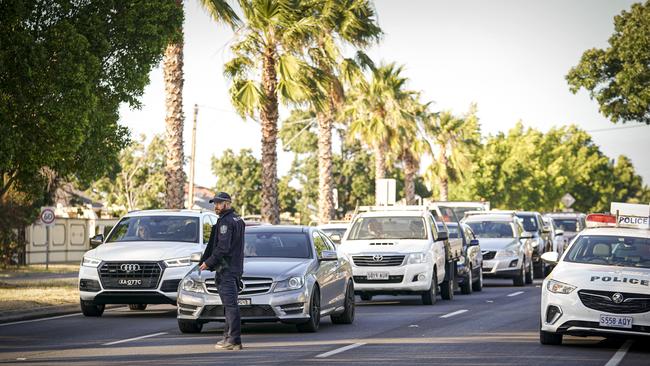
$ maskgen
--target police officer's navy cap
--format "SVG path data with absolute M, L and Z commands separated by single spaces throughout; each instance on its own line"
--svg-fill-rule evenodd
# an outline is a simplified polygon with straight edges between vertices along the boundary
M 209 203 L 224 202 L 231 202 L 231 196 L 225 192 L 219 192 L 214 198 L 209 201 Z

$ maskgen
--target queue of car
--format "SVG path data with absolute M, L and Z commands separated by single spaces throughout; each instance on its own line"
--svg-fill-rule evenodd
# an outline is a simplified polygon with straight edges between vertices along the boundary
M 531 284 L 534 278 L 545 278 L 542 287 L 540 342 L 544 344 L 560 344 L 564 335 L 650 335 L 650 205 L 612 204 L 610 214 L 551 213 L 493 210 L 429 202 L 421 206 L 392 206 L 360 207 L 350 222 L 334 222 L 320 227 L 273 225 L 248 222 L 245 237 L 245 269 L 239 301 L 243 322 L 278 322 L 294 324 L 300 332 L 318 331 L 321 317 L 330 316 L 334 324 L 352 324 L 355 316 L 355 295 L 368 302 L 376 295 L 419 295 L 424 305 L 434 305 L 438 298 L 453 300 L 455 291 L 465 294 L 483 290 L 483 278 L 508 278 L 517 286 Z M 214 213 L 188 210 L 149 210 L 132 212 L 124 216 L 105 238 L 101 235 L 91 239 L 97 247 L 84 254 L 79 273 L 80 305 L 85 316 L 101 316 L 106 304 L 128 304 L 132 310 L 144 310 L 148 304 L 176 304 L 179 329 L 185 333 L 201 332 L 204 323 L 224 320 L 223 309 L 214 281 L 214 273 L 199 270 L 197 265 L 217 218 Z

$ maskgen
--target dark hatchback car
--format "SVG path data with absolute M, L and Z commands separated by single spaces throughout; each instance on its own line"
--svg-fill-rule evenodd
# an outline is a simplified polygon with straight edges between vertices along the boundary
M 466 294 L 470 294 L 474 291 L 481 291 L 483 286 L 482 262 L 483 264 L 482 254 L 478 240 L 469 226 L 461 223 L 460 228 L 458 223 L 448 222 L 446 223 L 449 239 L 461 239 L 463 244 L 463 253 L 457 264 L 457 269 L 456 273 L 461 293 Z M 438 230 L 444 230 L 443 224 L 438 224 Z

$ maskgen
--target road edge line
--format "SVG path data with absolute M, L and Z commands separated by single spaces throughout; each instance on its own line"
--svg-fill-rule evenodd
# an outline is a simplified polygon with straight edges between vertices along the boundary
M 315 356 L 315 358 L 326 358 L 330 356 L 334 355 L 353 349 L 366 345 L 368 343 L 355 343 L 349 345 L 326 352 Z
M 142 336 L 125 339 L 106 343 L 102 344 L 104 346 L 109 346 L 128 342 L 133 341 L 149 338 L 155 337 L 156 336 L 168 334 L 168 332 L 158 332 L 160 333 L 156 333 Z

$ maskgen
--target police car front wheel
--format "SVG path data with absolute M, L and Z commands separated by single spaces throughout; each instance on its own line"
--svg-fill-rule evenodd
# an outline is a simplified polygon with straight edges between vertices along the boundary
M 561 334 L 549 332 L 544 331 L 540 329 L 540 343 L 544 345 L 561 345 L 562 343 L 563 335 Z

